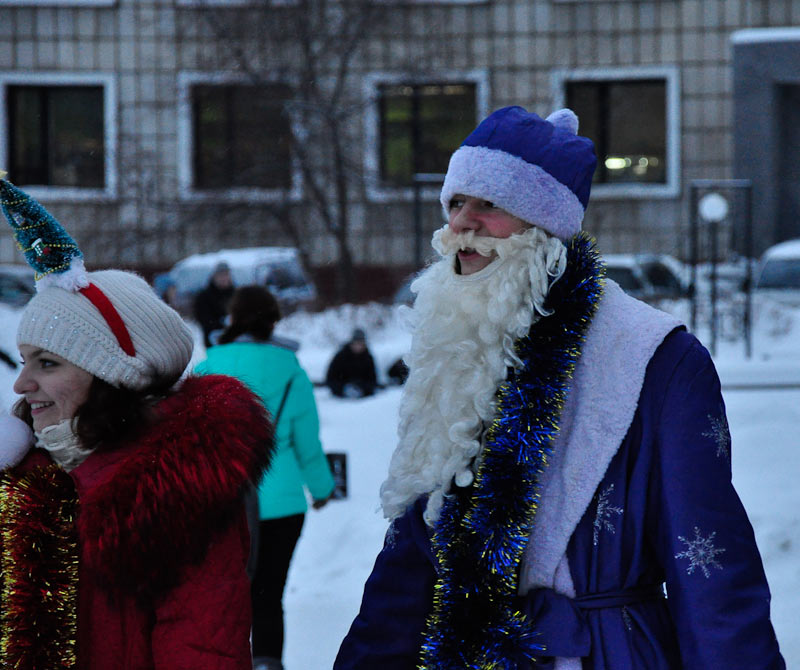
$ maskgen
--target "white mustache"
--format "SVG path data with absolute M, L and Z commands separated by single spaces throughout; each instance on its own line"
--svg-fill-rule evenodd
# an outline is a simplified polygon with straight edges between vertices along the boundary
M 504 239 L 486 236 L 476 236 L 474 231 L 470 230 L 459 233 L 455 233 L 448 225 L 434 232 L 433 246 L 442 256 L 454 254 L 461 250 L 472 249 L 483 256 L 488 257 L 496 253 L 500 247 L 504 246 Z

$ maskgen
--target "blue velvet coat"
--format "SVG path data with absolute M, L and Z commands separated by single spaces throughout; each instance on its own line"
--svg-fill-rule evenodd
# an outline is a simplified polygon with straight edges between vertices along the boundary
M 785 668 L 769 617 L 770 594 L 749 520 L 731 482 L 730 439 L 718 377 L 708 353 L 694 337 L 679 329 L 668 336 L 650 360 L 632 424 L 568 544 L 567 556 L 577 598 L 573 600 L 544 588 L 520 597 L 519 607 L 528 613 L 545 651 L 535 666 L 547 668 L 553 657 L 581 657 L 583 670 L 753 670 L 778 670 Z M 339 651 L 334 670 L 414 670 L 419 662 L 423 631 L 431 609 L 437 562 L 431 548 L 430 533 L 422 519 L 423 499 L 394 521 L 365 589 L 361 609 Z M 521 659 L 507 667 L 527 668 L 531 664 Z

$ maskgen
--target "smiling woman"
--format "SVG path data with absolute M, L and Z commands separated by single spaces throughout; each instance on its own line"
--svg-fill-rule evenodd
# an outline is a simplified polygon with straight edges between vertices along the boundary
M 77 410 L 87 398 L 93 377 L 90 373 L 82 369 L 59 356 L 26 344 L 19 346 L 23 367 L 14 385 L 14 392 L 24 396 L 24 400 L 29 406 L 34 430 L 39 432 L 64 420 L 73 418 Z
M 128 666 L 150 670 L 190 667 L 236 670 L 251 666 L 249 581 L 246 571 L 249 541 L 244 513 L 243 491 L 262 476 L 272 457 L 272 426 L 260 401 L 238 381 L 224 376 L 189 377 L 179 384 L 191 358 L 194 337 L 178 313 L 158 298 L 143 278 L 116 269 L 86 273 L 77 244 L 40 205 L 10 183 L 0 179 L 0 205 L 37 277 L 37 292 L 22 312 L 16 338 L 23 365 L 13 389 L 22 396 L 13 411 L 31 429 L 12 444 L 7 433 L 0 434 L 0 544 L 0 639 L 0 667 L 75 667 L 84 670 L 110 670 Z

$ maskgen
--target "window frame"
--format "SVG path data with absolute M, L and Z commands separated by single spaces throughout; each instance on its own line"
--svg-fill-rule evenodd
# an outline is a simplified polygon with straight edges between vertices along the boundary
M 116 79 L 114 75 L 101 73 L 61 73 L 54 72 L 26 73 L 4 71 L 0 73 L 0 132 L 2 136 L 0 143 L 0 165 L 9 166 L 10 157 L 9 152 L 10 144 L 7 140 L 10 131 L 7 111 L 9 86 L 55 87 L 72 86 L 78 87 L 87 86 L 103 88 L 104 150 L 104 188 L 88 188 L 42 185 L 25 186 L 25 190 L 34 198 L 53 199 L 63 201 L 112 200 L 117 197 L 118 178 L 116 158 L 118 152 L 117 133 L 117 100 Z
M 381 127 L 380 108 L 380 85 L 396 85 L 405 83 L 417 85 L 434 85 L 454 83 L 469 83 L 475 85 L 476 102 L 476 115 L 475 124 L 487 116 L 489 105 L 489 79 L 488 70 L 473 70 L 421 73 L 371 72 L 364 75 L 363 86 L 364 95 L 367 102 L 364 121 L 365 129 L 364 164 L 367 181 L 366 191 L 368 200 L 372 202 L 412 201 L 415 195 L 413 186 L 387 185 L 380 180 L 380 153 Z M 441 184 L 419 187 L 420 197 L 424 200 L 438 200 L 441 189 Z
M 118 5 L 118 0 L 2 0 L 2 7 L 14 6 L 21 7 L 50 7 L 54 6 L 71 7 L 112 7 Z
M 488 5 L 492 0 L 375 0 L 380 4 L 394 6 L 417 5 L 482 5 L 480 4 Z
M 264 1 L 254 0 L 177 0 L 177 6 L 187 8 L 244 8 L 262 5 Z M 267 3 L 271 6 L 284 6 L 297 4 L 297 0 L 268 0 Z
M 553 93 L 555 110 L 566 106 L 566 85 L 570 83 L 592 81 L 626 81 L 663 79 L 665 84 L 666 107 L 665 111 L 666 125 L 666 143 L 665 148 L 667 164 L 665 183 L 650 183 L 638 182 L 607 184 L 592 184 L 591 198 L 597 200 L 626 198 L 635 199 L 662 198 L 678 198 L 681 194 L 680 175 L 681 171 L 680 120 L 680 72 L 678 67 L 672 66 L 642 66 L 644 67 L 588 69 L 558 69 L 553 72 Z
M 194 145 L 194 119 L 192 113 L 192 103 L 191 90 L 194 85 L 220 86 L 233 85 L 253 85 L 253 81 L 245 75 L 239 75 L 226 72 L 185 72 L 178 72 L 178 117 L 177 121 L 178 139 L 178 193 L 181 200 L 199 202 L 279 202 L 288 198 L 290 202 L 299 202 L 302 198 L 302 176 L 300 168 L 294 155 L 290 159 L 290 188 L 232 187 L 210 191 L 194 188 L 194 167 L 193 163 Z M 296 83 L 293 78 L 273 76 L 256 83 L 273 84 L 284 84 L 296 90 Z M 295 136 L 299 134 L 297 118 L 290 118 L 290 125 Z

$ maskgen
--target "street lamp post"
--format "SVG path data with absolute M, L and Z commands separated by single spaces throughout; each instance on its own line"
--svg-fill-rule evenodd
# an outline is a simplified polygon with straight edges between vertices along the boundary
M 699 179 L 691 182 L 690 193 L 690 207 L 692 272 L 691 283 L 692 300 L 691 311 L 691 328 L 696 331 L 697 311 L 697 272 L 696 267 L 699 261 L 699 232 L 698 217 L 708 224 L 711 247 L 711 340 L 710 347 L 713 356 L 716 348 L 717 326 L 716 304 L 717 300 L 717 259 L 718 225 L 729 216 L 729 202 L 717 191 L 743 192 L 744 200 L 743 210 L 744 218 L 744 247 L 743 252 L 746 261 L 745 300 L 743 323 L 746 357 L 750 358 L 752 354 L 752 322 L 751 311 L 752 269 L 752 181 L 743 179 Z M 698 198 L 700 191 L 706 191 L 702 198 Z

